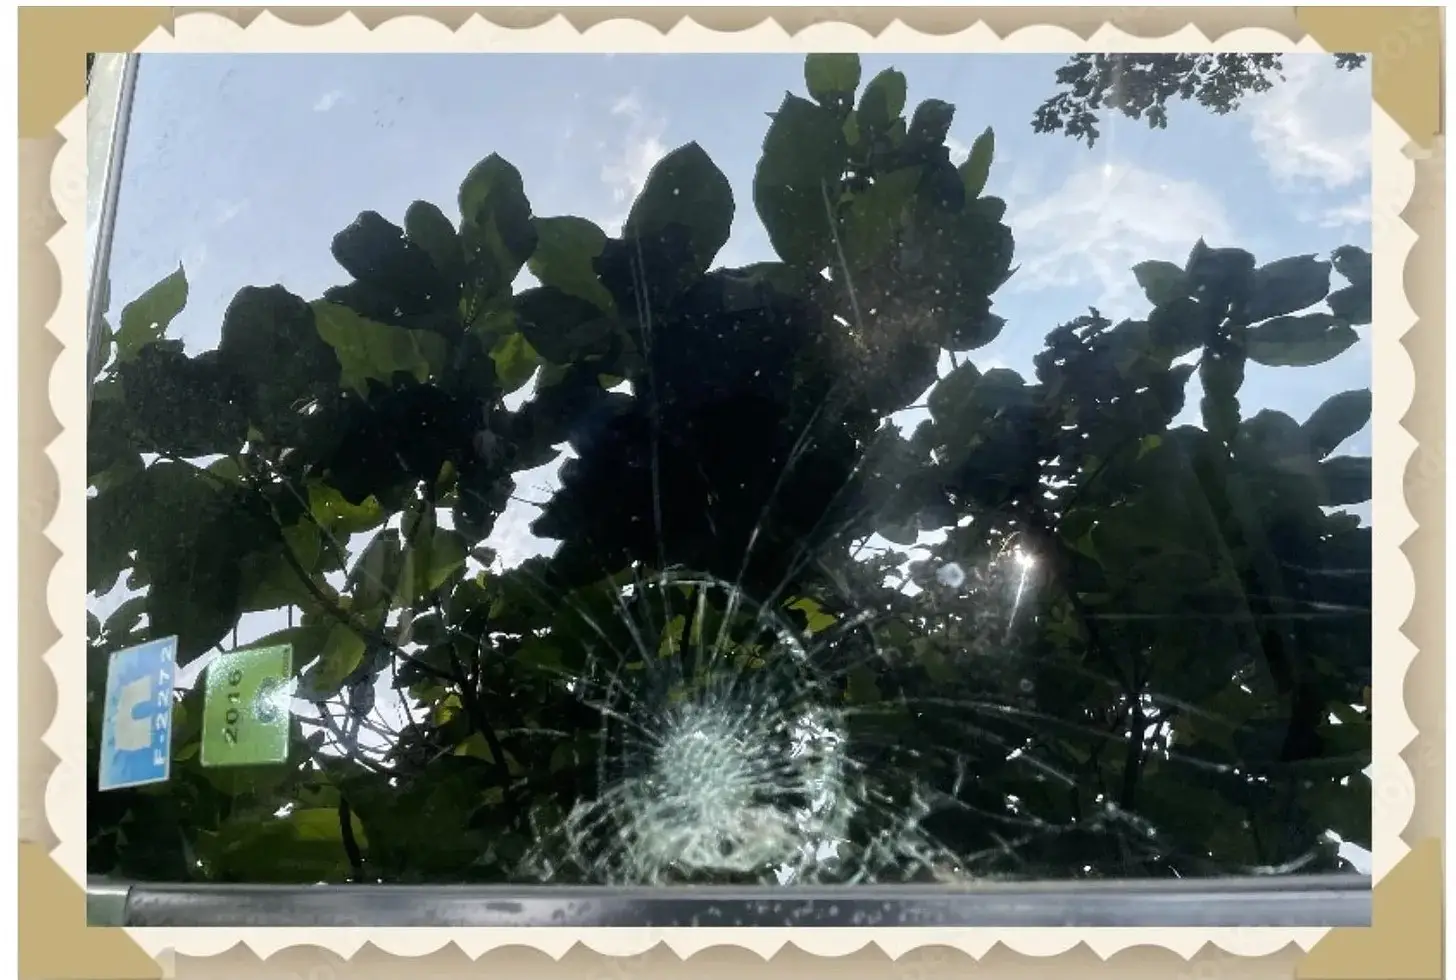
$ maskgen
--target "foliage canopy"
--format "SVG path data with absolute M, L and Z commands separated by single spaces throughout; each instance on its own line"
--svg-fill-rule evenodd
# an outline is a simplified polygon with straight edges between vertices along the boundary
M 739 268 L 714 267 L 740 204 L 706 152 L 689 142 L 656 164 L 617 238 L 580 217 L 535 214 L 516 168 L 490 155 L 462 180 L 456 217 L 419 200 L 397 222 L 367 211 L 332 241 L 346 281 L 309 301 L 278 285 L 240 290 L 226 310 L 217 349 L 192 354 L 167 334 L 189 291 L 180 268 L 122 310 L 96 390 L 89 437 L 88 590 L 134 593 L 90 629 L 90 870 L 142 879 L 307 882 L 903 880 L 979 875 L 1193 875 L 1338 864 L 1325 831 L 1369 847 L 1370 528 L 1337 508 L 1371 498 L 1371 460 L 1335 453 L 1371 416 L 1369 390 L 1337 393 L 1306 421 L 1240 405 L 1247 363 L 1312 369 L 1346 350 L 1370 318 L 1370 255 L 1354 247 L 1260 263 L 1246 251 L 1195 244 L 1186 264 L 1146 261 L 1132 271 L 1149 299 L 1145 317 L 1113 324 L 1094 309 L 1049 331 L 1033 377 L 977 368 L 970 354 L 1004 330 L 991 298 L 1015 271 L 1006 203 L 984 193 L 995 150 L 989 129 L 959 168 L 944 145 L 955 107 L 931 98 L 907 112 L 905 76 L 890 69 L 865 82 L 854 55 L 810 55 L 804 96 L 789 93 L 771 117 L 751 193 L 777 259 Z M 300 706 L 289 764 L 249 770 L 200 767 L 201 684 L 176 700 L 173 778 L 161 786 L 97 794 L 94 763 L 107 655 L 148 638 L 177 635 L 183 663 L 227 645 L 246 613 L 288 609 L 288 628 L 256 642 L 293 644 Z M 532 530 L 561 544 L 551 555 L 504 569 L 485 545 L 521 472 L 570 454 Z M 377 692 L 407 700 L 412 721 L 372 740 Z M 1201 426 L 1176 425 L 1193 374 L 1202 381 Z M 885 421 L 928 392 L 926 418 L 907 435 Z M 903 549 L 939 531 L 917 561 L 865 545 L 872 534 Z
M 1150 128 L 1165 129 L 1168 122 L 1168 104 L 1173 101 L 1192 101 L 1220 116 L 1237 110 L 1248 95 L 1266 92 L 1283 79 L 1283 59 L 1277 54 L 1086 54 L 1075 55 L 1055 75 L 1060 90 L 1044 102 L 1033 117 L 1033 130 L 1040 133 L 1061 132 L 1092 147 L 1101 134 L 1098 125 L 1103 111 L 1111 110 L 1132 119 L 1144 119 Z M 1335 65 L 1345 72 L 1363 68 L 1368 57 L 1357 54 L 1335 54 Z

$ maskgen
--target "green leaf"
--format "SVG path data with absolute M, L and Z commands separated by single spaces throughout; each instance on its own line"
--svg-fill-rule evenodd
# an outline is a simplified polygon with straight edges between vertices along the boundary
M 502 337 L 490 351 L 490 356 L 495 364 L 496 372 L 502 391 L 508 394 L 515 391 L 530 380 L 540 364 L 540 357 L 522 333 L 516 332 Z
M 960 417 L 973 410 L 976 403 L 976 390 L 982 375 L 973 363 L 966 361 L 946 376 L 938 381 L 927 396 L 927 404 L 931 415 L 938 426 L 952 426 Z
M 1370 420 L 1373 407 L 1371 389 L 1357 389 L 1339 393 L 1329 398 L 1313 412 L 1302 428 L 1311 447 L 1320 459 L 1331 453 L 1346 440 L 1361 430 Z
M 765 136 L 762 155 L 755 171 L 753 194 L 756 209 L 776 253 L 789 265 L 806 267 L 816 272 L 828 264 L 834 249 L 830 203 L 836 196 L 847 161 L 847 146 L 842 125 L 834 112 L 792 94 L 786 95 Z
M 463 245 L 453 224 L 440 208 L 426 201 L 414 201 L 405 212 L 404 231 L 409 240 L 423 250 L 429 257 L 435 268 L 447 282 L 458 282 L 462 274 L 465 260 Z
M 366 612 L 390 604 L 403 580 L 403 551 L 398 530 L 386 527 L 376 534 L 355 563 L 346 580 L 346 585 L 351 594 L 353 611 Z
M 328 630 L 318 660 L 305 671 L 300 679 L 299 696 L 312 701 L 328 700 L 336 696 L 347 678 L 357 670 L 363 661 L 367 648 L 365 640 L 349 627 L 339 622 Z
M 692 271 L 698 274 L 705 272 L 729 238 L 735 210 L 731 186 L 727 178 L 697 142 L 691 142 L 673 151 L 656 163 L 648 173 L 643 189 L 632 206 L 624 225 L 623 238 L 628 241 L 657 237 L 675 225 L 688 230 L 693 262 Z
M 336 489 L 319 481 L 311 481 L 306 489 L 310 513 L 315 521 L 332 535 L 345 537 L 375 529 L 384 521 L 386 516 L 378 501 L 372 497 L 357 505 L 351 503 Z
M 122 572 L 132 567 L 131 553 L 135 546 L 129 531 L 134 516 L 141 511 L 141 498 L 137 485 L 140 481 L 129 480 L 106 488 L 88 500 L 86 505 L 87 561 L 86 589 L 90 593 L 99 595 L 111 592 Z
M 853 104 L 853 99 L 861 79 L 861 65 L 859 56 L 854 53 L 811 53 L 805 58 L 804 75 L 807 89 L 816 102 L 828 107 Z
M 969 202 L 979 198 L 986 185 L 994 158 L 995 142 L 993 130 L 989 126 L 973 143 L 967 158 L 958 169 L 965 193 L 965 199 Z
M 592 357 L 605 355 L 611 350 L 614 336 L 622 331 L 617 319 L 604 315 L 596 305 L 549 286 L 542 286 L 525 291 L 516 297 L 514 307 L 516 323 L 533 350 L 553 364 L 568 365 Z
M 1183 270 L 1172 262 L 1149 260 L 1134 266 L 1133 271 L 1137 281 L 1151 304 L 1156 308 L 1187 296 L 1186 278 Z
M 1368 457 L 1335 456 L 1325 460 L 1320 466 L 1320 474 L 1325 487 L 1324 506 L 1344 506 L 1368 502 L 1372 497 L 1372 460 Z
M 1331 263 L 1336 271 L 1353 286 L 1368 290 L 1371 286 L 1372 262 L 1370 253 L 1355 246 L 1346 245 L 1336 249 L 1331 254 Z
M 861 130 L 871 135 L 886 132 L 903 112 L 906 103 L 907 85 L 905 75 L 892 68 L 881 71 L 869 82 L 861 96 L 857 114 Z
M 494 764 L 496 760 L 487 740 L 481 732 L 474 732 L 455 748 L 453 755 L 468 757 Z
M 483 309 L 508 292 L 521 269 L 533 253 L 537 243 L 530 207 L 519 171 L 498 155 L 492 154 L 476 165 L 461 184 L 458 197 L 462 219 L 460 233 L 466 261 L 467 300 L 474 309 Z
M 146 345 L 129 360 L 119 363 L 116 376 L 125 392 L 124 419 L 133 449 L 189 457 L 239 451 L 247 435 L 249 414 L 248 385 L 224 361 L 220 351 L 210 351 L 190 359 L 168 342 Z
M 594 268 L 594 260 L 601 254 L 606 241 L 606 234 L 589 220 L 573 216 L 534 218 L 538 241 L 536 249 L 528 263 L 529 270 L 541 284 L 592 303 L 602 312 L 610 312 L 614 306 L 611 294 L 601 283 Z
M 1208 301 L 1214 306 L 1246 304 L 1253 287 L 1255 263 L 1254 257 L 1244 250 L 1232 248 L 1211 248 L 1200 238 L 1191 251 L 1185 269 L 1187 287 L 1189 295 Z
M 1333 315 L 1342 321 L 1351 325 L 1366 325 L 1372 322 L 1372 293 L 1369 284 L 1349 286 L 1333 292 L 1326 298 Z
M 431 298 L 446 285 L 427 253 L 408 238 L 404 230 L 373 211 L 365 211 L 332 239 L 331 250 L 336 261 L 355 278 L 356 283 L 343 289 L 358 299 L 348 305 L 358 305 L 362 312 L 380 315 L 375 307 L 419 309 L 430 305 Z
M 1323 780 L 1307 783 L 1300 794 L 1302 804 L 1319 826 L 1329 828 L 1343 841 L 1368 850 L 1372 847 L 1372 781 L 1361 772 L 1350 776 L 1345 784 L 1332 780 Z
M 1298 312 L 1319 303 L 1329 293 L 1331 264 L 1318 260 L 1313 254 L 1282 259 L 1257 268 L 1254 273 L 1254 289 L 1244 317 L 1251 322 Z
M 463 536 L 454 531 L 436 527 L 430 534 L 405 552 L 402 579 L 405 584 L 401 598 L 402 604 L 413 606 L 430 596 L 464 567 L 469 550 L 469 546 Z
M 335 808 L 297 808 L 283 818 L 238 818 L 223 827 L 203 855 L 215 880 L 260 883 L 292 884 L 322 881 L 341 882 L 350 874 L 350 864 L 343 843 L 339 811 Z M 352 821 L 353 838 L 362 850 L 368 846 L 364 827 L 355 816 Z
M 1206 344 L 1216 323 L 1208 307 L 1191 298 L 1185 296 L 1173 299 L 1156 306 L 1148 317 L 1149 334 L 1154 344 L 1163 349 L 1171 359 L 1180 357 Z
M 389 385 L 396 372 L 407 373 L 422 383 L 443 368 L 448 352 L 446 341 L 439 335 L 429 331 L 404 329 L 366 319 L 347 307 L 318 300 L 312 306 L 319 335 L 333 348 L 341 366 L 341 384 L 367 395 L 367 380 L 374 379 Z
M 912 547 L 919 541 L 919 529 L 917 516 L 913 514 L 909 518 L 902 520 L 889 520 L 883 519 L 876 523 L 875 529 L 878 534 L 893 544 L 903 547 Z
M 314 602 L 314 597 L 294 566 L 280 550 L 269 549 L 250 555 L 243 565 L 244 589 L 243 611 L 250 612 L 270 610 L 292 605 L 308 605 Z M 309 574 L 309 580 L 326 592 L 330 591 L 317 572 L 323 552 L 323 539 L 318 527 L 307 519 L 282 530 L 280 548 L 291 554 L 299 567 Z
M 161 461 L 151 466 L 131 488 L 138 494 L 126 531 L 129 546 L 137 551 L 137 566 L 144 570 L 150 585 L 147 600 L 150 633 L 155 636 L 177 635 L 179 664 L 185 664 L 213 647 L 234 627 L 241 609 L 242 566 L 247 556 L 261 545 L 275 540 L 271 520 L 244 507 L 239 489 L 220 488 L 191 465 Z
M 998 197 L 982 197 L 967 203 L 968 212 L 985 218 L 993 222 L 1000 222 L 1005 215 L 1007 208 L 1006 202 Z
M 245 287 L 237 292 L 224 314 L 218 353 L 225 366 L 247 382 L 253 392 L 250 403 L 252 424 L 271 435 L 296 401 L 319 382 L 333 383 L 338 377 L 340 360 L 318 330 L 312 308 L 301 298 L 278 285 L 266 288 Z
M 919 104 L 912 115 L 906 138 L 909 145 L 925 149 L 944 146 L 954 119 L 955 107 L 951 104 L 938 99 L 926 99 Z
M 865 269 L 879 264 L 896 248 L 901 238 L 901 231 L 909 218 L 921 174 L 919 166 L 893 171 L 881 177 L 869 188 L 854 195 L 845 211 L 841 241 L 847 261 L 852 269 Z
M 189 287 L 184 268 L 179 264 L 177 270 L 155 284 L 122 310 L 120 326 L 115 332 L 118 360 L 125 361 L 132 359 L 141 348 L 162 339 L 169 325 L 185 307 L 188 300 Z
M 807 632 L 812 635 L 820 632 L 833 626 L 838 621 L 835 617 L 825 612 L 817 601 L 809 598 L 803 598 L 789 604 L 789 608 L 798 610 L 805 614 Z
M 1357 342 L 1358 336 L 1352 328 L 1336 317 L 1328 314 L 1317 313 L 1298 316 L 1279 317 L 1249 329 L 1247 333 L 1247 355 L 1254 362 L 1268 366 L 1285 366 L 1306 367 L 1324 363 L 1343 353 Z
M 109 640 L 128 636 L 137 628 L 141 617 L 146 612 L 146 600 L 144 596 L 136 596 L 120 604 L 105 621 L 104 630 Z

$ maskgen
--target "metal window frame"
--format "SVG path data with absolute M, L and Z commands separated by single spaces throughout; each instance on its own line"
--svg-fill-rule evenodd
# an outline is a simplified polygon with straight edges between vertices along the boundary
M 1306 928 L 1370 926 L 1372 913 L 1372 880 L 1364 875 L 1341 875 L 1079 882 L 984 883 L 967 886 L 870 886 L 823 888 L 588 888 L 541 886 L 425 886 L 351 885 L 285 886 L 141 883 L 92 878 L 87 887 L 88 925 L 131 927 L 693 927 L 1173 927 Z M 108 277 L 118 195 L 140 58 L 137 54 L 98 54 L 88 85 L 88 417 L 91 387 L 100 369 L 102 318 L 109 303 Z
M 86 98 L 87 132 L 87 188 L 86 219 L 88 292 L 87 297 L 87 413 L 88 421 L 96 377 L 104 365 L 105 346 L 102 342 L 103 318 L 110 304 L 109 270 L 122 172 L 140 57 L 134 53 L 97 55 L 88 75 Z
M 88 924 L 135 927 L 795 927 L 1021 927 L 1306 928 L 1371 926 L 1371 878 L 1343 874 L 1244 878 L 1011 883 L 997 882 L 968 886 L 859 886 L 828 888 L 610 888 L 533 886 L 435 886 L 341 885 L 295 886 L 145 884 L 93 880 L 88 887 Z

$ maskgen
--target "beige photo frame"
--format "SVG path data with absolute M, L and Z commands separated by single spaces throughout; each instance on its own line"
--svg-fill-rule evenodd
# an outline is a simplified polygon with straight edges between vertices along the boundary
M 400 969 L 519 976 L 635 976 L 653 972 L 734 975 L 761 969 L 788 976 L 816 970 L 925 978 L 990 970 L 999 975 L 1128 975 L 1436 978 L 1442 974 L 1444 735 L 1444 253 L 1443 10 L 1431 7 L 1097 8 L 309 8 L 29 7 L 20 10 L 20 555 L 25 574 L 20 586 L 20 974 L 26 977 L 395 976 Z M 80 561 L 85 551 L 79 458 L 84 448 L 84 316 L 85 82 L 81 68 L 86 52 L 301 50 L 872 50 L 885 50 L 1233 50 L 1359 52 L 1372 53 L 1375 297 L 1384 329 L 1374 340 L 1375 437 L 1383 457 L 1374 503 L 1385 540 L 1377 542 L 1375 701 L 1381 702 L 1374 749 L 1375 851 L 1374 926 L 1287 934 L 1270 930 L 568 930 L 131 930 L 85 926 L 84 847 L 63 826 L 81 788 L 80 657 Z

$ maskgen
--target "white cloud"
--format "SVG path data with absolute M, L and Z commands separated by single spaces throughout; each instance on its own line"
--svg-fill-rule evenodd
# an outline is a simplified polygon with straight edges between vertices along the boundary
M 216 223 L 220 226 L 230 222 L 245 210 L 248 206 L 249 202 L 245 200 L 243 201 L 224 203 L 220 208 Z
M 601 169 L 601 180 L 610 189 L 615 204 L 629 206 L 643 188 L 650 170 L 669 150 L 661 139 L 666 127 L 665 120 L 648 111 L 634 93 L 618 98 L 611 108 L 611 114 L 627 121 L 625 136 L 614 146 L 607 148 L 606 160 Z M 614 233 L 627 214 L 624 207 L 607 224 L 609 233 Z
M 1276 181 L 1295 187 L 1339 189 L 1370 179 L 1372 110 L 1369 68 L 1349 73 L 1336 67 L 1331 55 L 1287 55 L 1283 57 L 1285 79 L 1267 92 L 1249 98 L 1240 111 L 1249 120 L 1252 138 L 1267 169 Z
M 314 112 L 324 113 L 329 111 L 342 100 L 344 93 L 339 90 L 332 90 L 321 95 L 312 107 Z
M 948 136 L 945 141 L 945 145 L 949 151 L 951 162 L 958 167 L 965 162 L 969 155 L 970 151 L 970 146 L 951 136 Z
M 1141 311 L 1146 305 L 1130 267 L 1149 259 L 1183 260 L 1200 236 L 1216 247 L 1235 243 L 1229 220 L 1221 202 L 1202 184 L 1174 179 L 1127 163 L 1089 162 L 1050 194 L 1015 195 L 1026 200 L 1015 202 L 1017 255 L 1023 257 L 1020 269 L 1007 286 L 1008 291 L 1021 292 L 1094 283 L 1101 291 L 1092 301 L 1103 313 L 1115 319 Z
M 1368 192 L 1342 203 L 1318 209 L 1307 209 L 1301 213 L 1301 220 L 1324 229 L 1350 229 L 1355 228 L 1368 229 L 1372 220 L 1372 196 Z

